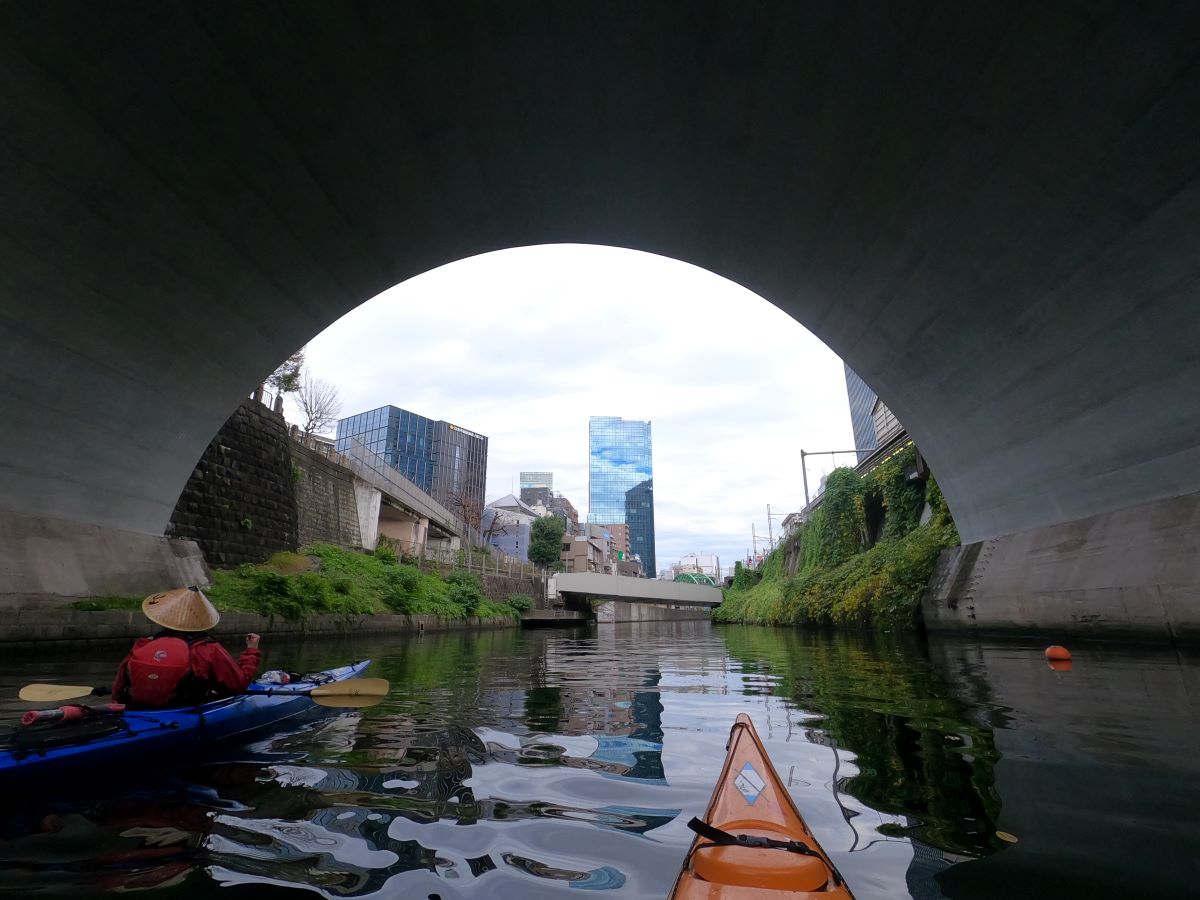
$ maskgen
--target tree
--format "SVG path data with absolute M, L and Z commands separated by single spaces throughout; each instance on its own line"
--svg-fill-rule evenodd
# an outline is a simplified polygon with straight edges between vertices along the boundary
M 456 513 L 468 528 L 468 537 L 479 533 L 483 517 L 483 504 L 459 491 L 448 496 L 448 506 L 451 511 Z
M 466 526 L 466 556 L 468 568 L 471 563 L 472 549 L 476 542 L 476 538 L 480 533 L 480 528 L 483 516 L 483 505 L 478 501 L 461 493 L 452 493 L 448 498 L 448 507 L 452 512 L 456 513 Z
M 341 410 L 341 403 L 336 387 L 322 379 L 311 377 L 307 370 L 303 373 L 297 393 L 297 403 L 305 420 L 302 433 L 306 436 L 327 431 L 337 420 Z
M 295 351 L 267 377 L 266 382 L 277 394 L 292 393 L 301 389 L 302 383 L 302 372 L 304 367 L 306 346 Z
M 492 510 L 493 514 L 490 519 L 486 527 L 481 529 L 481 542 L 485 544 L 490 544 L 492 538 L 508 535 L 507 529 L 508 521 L 507 517 L 501 510 Z M 486 520 L 488 518 L 485 511 L 483 518 Z
M 538 517 L 532 524 L 528 559 L 536 565 L 547 567 L 559 561 L 561 557 L 561 544 L 565 529 L 561 519 L 553 515 Z

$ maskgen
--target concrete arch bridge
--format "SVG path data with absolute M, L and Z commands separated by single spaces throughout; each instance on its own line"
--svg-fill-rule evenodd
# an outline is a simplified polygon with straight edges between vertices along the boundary
M 86 582 L 105 564 L 115 579 L 173 564 L 159 537 L 192 467 L 225 417 L 279 360 L 356 305 L 429 268 L 489 250 L 547 242 L 588 242 L 635 248 L 691 262 L 745 285 L 802 322 L 844 358 L 908 427 L 937 475 L 966 542 L 993 542 L 976 556 L 1046 577 L 1016 584 L 1041 615 L 1076 623 L 1092 608 L 1194 622 L 1195 566 L 1199 481 L 1200 299 L 1200 6 L 1183 3 L 960 2 L 665 3 L 153 3 L 149 4 L 7 4 L 0 12 L 0 495 L 0 593 L 21 593 L 39 566 L 74 565 Z M 978 588 L 958 609 L 987 610 Z

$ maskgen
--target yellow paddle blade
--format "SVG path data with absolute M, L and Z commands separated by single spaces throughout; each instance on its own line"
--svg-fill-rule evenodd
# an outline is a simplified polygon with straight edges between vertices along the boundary
M 387 694 L 389 687 L 387 680 L 379 678 L 364 678 L 337 682 L 314 688 L 308 695 L 319 705 L 330 707 L 363 708 L 373 706 L 381 702 Z
M 386 696 L 390 686 L 386 679 L 378 678 L 358 678 L 335 682 L 313 688 L 310 693 L 312 698 L 336 696 L 340 697 L 381 697 Z
M 372 707 L 384 701 L 385 697 L 376 695 L 329 695 L 312 698 L 313 702 L 320 706 L 338 708 L 361 708 Z
M 22 701 L 43 702 L 54 702 L 85 697 L 91 695 L 95 691 L 95 687 L 51 684 L 31 684 L 23 687 L 19 692 L 18 696 Z

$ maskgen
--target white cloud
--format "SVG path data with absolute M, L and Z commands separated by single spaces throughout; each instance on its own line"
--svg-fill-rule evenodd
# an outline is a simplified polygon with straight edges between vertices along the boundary
M 652 421 L 658 565 L 661 569 L 688 552 L 715 552 L 727 566 L 751 547 L 751 525 L 761 537 L 767 535 L 767 503 L 779 515 L 804 504 L 798 451 L 841 450 L 853 446 L 841 361 L 797 322 L 750 291 L 695 266 L 635 251 L 584 245 L 551 245 L 501 251 L 453 263 L 404 282 L 346 315 L 308 345 L 311 372 L 338 385 L 345 416 L 391 403 L 489 436 L 488 498 L 509 494 L 522 470 L 553 470 L 555 486 L 584 514 L 587 506 L 588 416 L 611 415 Z M 809 461 L 810 491 L 834 464 L 829 456 Z M 290 405 L 289 420 L 300 418 Z

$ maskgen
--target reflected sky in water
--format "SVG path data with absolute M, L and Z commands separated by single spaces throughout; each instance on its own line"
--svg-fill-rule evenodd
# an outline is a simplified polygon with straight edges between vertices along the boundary
M 1137 884 L 1189 890 L 1196 875 L 1197 827 L 1178 817 L 1200 801 L 1200 778 L 1195 760 L 1197 669 L 1190 659 L 1162 651 L 1080 651 L 1070 672 L 1048 670 L 1038 648 L 941 640 L 922 642 L 805 634 L 789 630 L 665 623 L 574 631 L 498 631 L 269 645 L 266 665 L 306 671 L 369 655 L 394 688 L 383 705 L 330 716 L 302 730 L 226 751 L 202 768 L 142 775 L 133 788 L 6 809 L 0 819 L 0 894 L 72 897 L 135 888 L 159 897 L 564 897 L 586 890 L 614 897 L 658 898 L 668 892 L 692 836 L 684 823 L 704 810 L 722 762 L 728 730 L 737 712 L 749 712 L 801 811 L 860 899 L 889 897 L 1061 896 L 1117 896 L 1136 871 Z M 0 676 L 0 696 L 12 698 L 20 684 L 53 676 L 66 682 L 104 682 L 116 651 L 90 650 L 58 659 L 18 658 Z M 1104 853 L 1114 838 L 1153 865 L 1144 870 L 1107 871 Z M 25 705 L 6 698 L 0 704 L 7 725 Z

